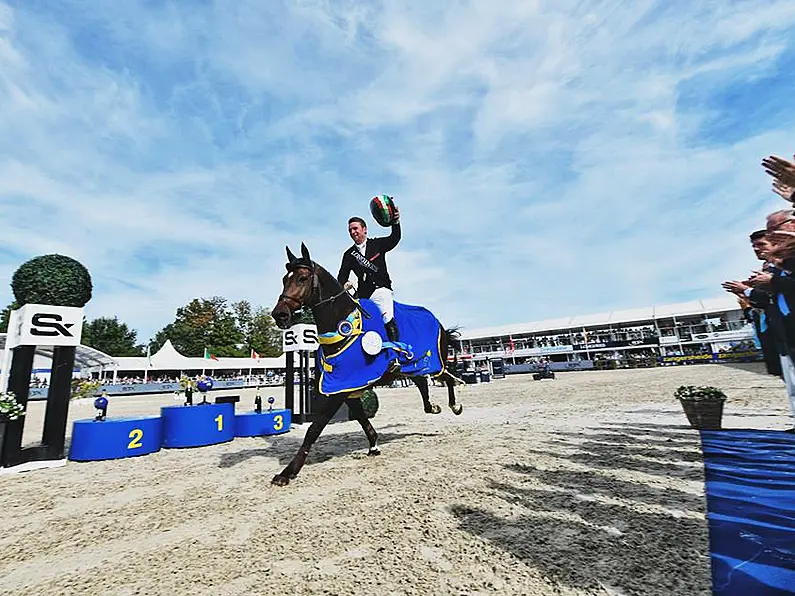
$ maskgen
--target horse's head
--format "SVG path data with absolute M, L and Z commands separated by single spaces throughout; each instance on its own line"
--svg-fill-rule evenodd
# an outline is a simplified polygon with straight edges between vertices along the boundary
M 271 314 L 279 328 L 286 329 L 291 325 L 293 314 L 297 311 L 307 306 L 311 306 L 311 299 L 318 284 L 316 273 L 316 265 L 312 260 L 306 247 L 302 242 L 301 247 L 301 258 L 297 257 L 286 247 L 288 261 L 286 265 L 287 273 L 283 278 L 283 291 L 279 297 L 278 301 Z

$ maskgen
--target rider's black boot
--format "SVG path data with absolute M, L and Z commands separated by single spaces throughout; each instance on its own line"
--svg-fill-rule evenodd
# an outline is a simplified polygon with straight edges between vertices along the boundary
M 389 341 L 393 342 L 397 342 L 399 338 L 398 329 L 394 318 L 385 324 L 386 333 Z
M 398 333 L 398 329 L 394 318 L 385 324 L 385 328 L 388 340 L 392 342 L 397 342 L 399 337 Z M 400 365 L 399 361 L 396 357 L 390 364 L 388 370 L 389 373 L 395 373 L 400 371 Z

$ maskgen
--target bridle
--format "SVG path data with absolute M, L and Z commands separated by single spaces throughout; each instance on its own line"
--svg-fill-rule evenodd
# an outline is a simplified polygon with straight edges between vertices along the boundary
M 308 271 L 311 276 L 311 291 L 309 299 L 316 290 L 320 294 L 319 282 L 315 273 L 314 268 L 303 264 L 298 265 L 288 264 L 286 266 L 288 272 L 294 273 L 299 269 L 304 269 Z M 282 292 L 277 300 L 285 302 L 292 312 L 295 312 L 303 308 L 305 299 L 299 300 Z
M 314 266 L 310 266 L 302 263 L 300 264 L 286 264 L 287 271 L 294 273 L 297 269 L 304 269 L 308 271 L 311 277 L 311 291 L 308 298 L 317 293 L 319 301 L 312 306 L 315 307 L 334 300 L 343 294 L 347 294 L 347 290 L 345 287 L 338 293 L 323 299 L 319 280 Z M 304 301 L 281 293 L 278 300 L 285 302 L 293 313 L 305 307 Z M 351 300 L 354 299 L 348 294 Z

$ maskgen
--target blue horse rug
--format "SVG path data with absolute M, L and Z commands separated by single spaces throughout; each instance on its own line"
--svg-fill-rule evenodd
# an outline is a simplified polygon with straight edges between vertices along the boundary
M 752 430 L 723 430 L 719 431 L 700 431 L 704 458 L 713 591 L 716 596 L 766 596 L 795 594 L 795 435 L 774 431 Z
M 320 364 L 320 392 L 327 395 L 363 389 L 383 376 L 392 360 L 397 358 L 401 366 L 401 372 L 410 375 L 426 375 L 437 376 L 445 370 L 444 355 L 440 354 L 440 344 L 443 330 L 441 324 L 432 313 L 423 307 L 394 302 L 394 316 L 399 332 L 399 342 L 389 342 L 381 314 L 374 302 L 368 299 L 359 299 L 360 310 L 354 310 L 346 321 L 341 322 L 338 333 L 327 334 L 327 339 L 321 336 L 320 341 L 335 341 L 348 336 L 347 344 L 333 356 L 324 356 L 321 346 L 316 355 Z M 383 348 L 377 355 L 370 355 L 364 351 L 361 341 L 364 334 L 373 330 L 382 338 Z

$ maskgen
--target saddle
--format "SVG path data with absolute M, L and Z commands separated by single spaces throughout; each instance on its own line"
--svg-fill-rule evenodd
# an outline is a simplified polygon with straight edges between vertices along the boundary
M 374 302 L 368 299 L 359 299 L 357 308 L 345 319 L 339 323 L 336 331 L 322 335 L 318 338 L 321 345 L 344 341 L 343 347 L 333 356 L 325 356 L 321 347 L 316 354 L 320 367 L 319 390 L 326 395 L 361 390 L 379 380 L 387 370 L 390 362 L 397 358 L 400 365 L 400 372 L 409 376 L 424 375 L 436 376 L 444 371 L 444 360 L 439 351 L 442 331 L 442 326 L 433 314 L 423 307 L 394 302 L 394 316 L 400 332 L 400 341 L 389 342 L 381 314 Z

